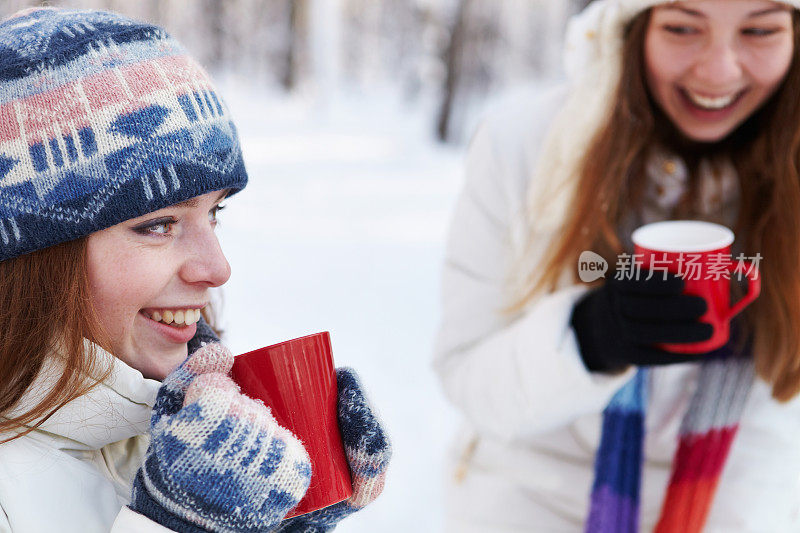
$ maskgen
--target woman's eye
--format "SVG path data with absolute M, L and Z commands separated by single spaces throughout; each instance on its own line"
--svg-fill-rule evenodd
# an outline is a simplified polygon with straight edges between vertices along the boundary
M 152 233 L 164 234 L 168 234 L 171 230 L 174 222 L 163 222 L 151 227 L 150 229 Z
M 779 31 L 779 30 L 772 28 L 746 28 L 741 31 L 745 35 L 760 37 L 773 35 Z
M 666 25 L 662 28 L 668 32 L 677 35 L 692 35 L 698 33 L 698 30 L 694 28 L 689 26 L 673 25 Z
M 214 206 L 209 213 L 209 220 L 216 223 L 218 221 L 217 219 L 219 212 L 226 208 L 224 204 L 219 204 L 215 206 Z
M 134 228 L 135 231 L 143 235 L 167 235 L 171 233 L 173 226 L 177 221 L 173 219 L 164 219 L 162 220 L 154 221 L 141 226 Z

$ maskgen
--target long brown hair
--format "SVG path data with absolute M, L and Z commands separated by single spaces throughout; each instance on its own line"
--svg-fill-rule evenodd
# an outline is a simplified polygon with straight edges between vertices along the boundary
M 84 338 L 101 339 L 103 335 L 91 306 L 88 277 L 85 265 L 87 237 L 44 249 L 0 262 L 0 342 L 0 434 L 10 432 L 14 435 L 1 441 L 5 442 L 26 434 L 43 422 L 60 407 L 89 391 L 110 374 L 111 368 L 101 368 L 94 346 L 84 346 Z M 38 403 L 21 413 L 9 417 L 9 412 L 17 404 L 43 367 L 48 357 L 58 357 L 64 371 L 55 384 Z M 96 379 L 85 379 L 91 375 Z M 27 427 L 24 431 L 15 431 Z
M 543 270 L 527 273 L 525 290 L 510 309 L 522 309 L 538 292 L 555 290 L 564 271 L 571 271 L 576 283 L 578 255 L 584 250 L 594 250 L 614 265 L 616 256 L 624 251 L 618 229 L 624 214 L 641 205 L 646 176 L 645 165 L 651 146 L 661 143 L 670 144 L 685 156 L 692 174 L 696 175 L 698 162 L 704 153 L 730 157 L 739 177 L 741 201 L 735 231 L 746 257 L 761 254 L 762 291 L 760 296 L 742 315 L 746 332 L 753 334 L 756 369 L 760 377 L 772 385 L 772 396 L 780 401 L 788 401 L 800 391 L 800 98 L 800 14 L 793 12 L 794 55 L 786 78 L 767 103 L 725 140 L 713 146 L 692 147 L 677 133 L 652 100 L 645 82 L 644 43 L 651 11 L 647 10 L 635 18 L 626 29 L 623 51 L 623 70 L 610 117 L 594 136 L 582 160 L 579 181 L 559 237 L 545 258 Z

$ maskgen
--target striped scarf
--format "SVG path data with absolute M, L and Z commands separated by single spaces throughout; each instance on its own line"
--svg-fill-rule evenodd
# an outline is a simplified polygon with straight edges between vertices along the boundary
M 679 443 L 659 520 L 655 529 L 655 533 L 698 533 L 702 531 L 732 442 L 755 375 L 752 358 L 731 357 L 710 360 L 702 364 L 697 388 L 682 422 Z M 595 477 L 591 498 L 591 505 L 585 533 L 635 533 L 639 531 L 639 512 L 642 454 L 644 439 L 644 422 L 647 400 L 648 368 L 640 368 L 633 378 L 613 397 L 604 411 L 601 441 L 595 460 Z

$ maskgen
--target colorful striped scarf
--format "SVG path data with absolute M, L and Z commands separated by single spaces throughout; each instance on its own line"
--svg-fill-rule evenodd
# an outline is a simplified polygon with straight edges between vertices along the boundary
M 697 387 L 681 425 L 679 443 L 659 520 L 655 529 L 655 533 L 698 533 L 702 531 L 733 439 L 754 378 L 753 358 L 727 357 L 702 363 Z M 604 411 L 601 441 L 595 460 L 595 478 L 591 498 L 591 505 L 585 533 L 635 533 L 639 531 L 639 502 L 644 441 L 644 423 L 647 400 L 649 368 L 640 368 L 633 379 L 617 392 Z

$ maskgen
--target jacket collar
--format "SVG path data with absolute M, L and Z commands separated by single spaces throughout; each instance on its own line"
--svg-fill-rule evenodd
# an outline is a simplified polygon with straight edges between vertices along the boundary
M 104 381 L 99 383 L 86 394 L 75 399 L 56 411 L 33 432 L 38 436 L 57 441 L 56 447 L 63 449 L 96 450 L 108 444 L 148 432 L 152 406 L 161 383 L 156 380 L 146 378 L 138 371 L 95 344 L 86 341 L 87 348 L 94 346 L 101 370 L 111 364 L 111 375 Z M 63 367 L 56 357 L 50 357 L 33 383 L 28 389 L 11 414 L 16 414 L 35 406 L 56 383 Z M 91 383 L 97 383 L 96 379 L 91 379 Z

